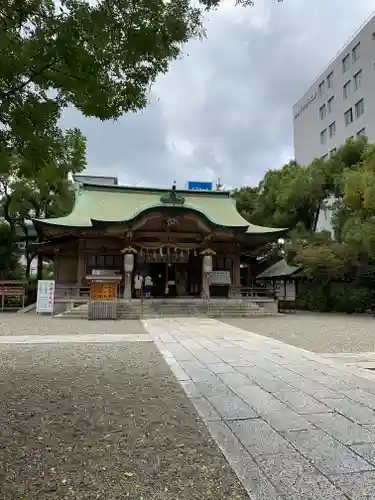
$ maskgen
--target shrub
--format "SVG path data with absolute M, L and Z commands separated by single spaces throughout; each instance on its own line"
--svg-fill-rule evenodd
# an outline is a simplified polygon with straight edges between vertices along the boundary
M 335 283 L 333 287 L 329 287 L 325 289 L 321 288 L 313 288 L 303 291 L 297 295 L 296 302 L 296 308 L 306 310 L 324 312 L 338 312 L 350 314 L 355 313 L 363 313 L 374 308 L 375 304 L 375 290 L 364 287 L 357 287 L 343 283 L 341 284 Z

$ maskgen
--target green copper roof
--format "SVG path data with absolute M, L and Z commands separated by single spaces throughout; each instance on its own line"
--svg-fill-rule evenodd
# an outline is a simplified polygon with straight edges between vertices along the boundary
M 132 187 L 83 184 L 78 190 L 75 204 L 71 214 L 65 217 L 35 220 L 35 222 L 50 225 L 80 228 L 92 227 L 92 221 L 119 222 L 125 222 L 130 221 L 146 210 L 157 209 L 163 207 L 173 206 L 172 203 L 163 202 L 164 197 L 168 198 L 172 190 Z M 214 225 L 241 229 L 245 233 L 281 232 L 279 228 L 268 228 L 249 224 L 237 211 L 235 201 L 228 192 L 212 191 L 175 191 L 177 198 L 183 198 L 182 203 L 178 203 L 174 206 L 196 211 L 203 215 Z
M 286 277 L 293 275 L 297 271 L 299 270 L 299 267 L 289 265 L 284 258 L 268 268 L 257 276 L 257 279 L 268 279 Z

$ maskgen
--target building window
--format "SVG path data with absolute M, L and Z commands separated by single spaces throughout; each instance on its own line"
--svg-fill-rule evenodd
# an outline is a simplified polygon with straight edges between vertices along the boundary
M 349 54 L 343 58 L 342 63 L 342 72 L 344 73 L 349 70 L 350 64 L 350 58 Z
M 344 119 L 345 123 L 346 126 L 350 125 L 353 121 L 353 113 L 352 108 L 348 108 L 350 109 L 346 111 L 344 115 Z
M 328 98 L 327 104 L 328 114 L 332 112 L 333 108 L 334 96 L 332 96 L 329 100 Z
M 352 50 L 352 59 L 353 63 L 354 63 L 360 59 L 360 43 L 358 43 Z
M 364 114 L 364 100 L 362 99 L 356 103 L 355 106 L 355 117 L 358 118 Z
M 329 137 L 331 138 L 335 135 L 336 131 L 336 124 L 334 121 L 333 123 L 329 125 Z
M 327 75 L 327 88 L 329 89 L 333 88 L 333 71 Z
M 327 140 L 327 129 L 324 129 L 320 134 L 320 141 L 322 145 L 326 144 Z
M 320 120 L 324 120 L 326 116 L 326 106 L 324 103 L 324 105 L 320 107 L 319 112 Z
M 354 91 L 356 91 L 361 88 L 362 70 L 359 70 L 354 76 Z
M 330 156 L 334 155 L 336 152 L 336 148 L 332 148 L 334 149 L 330 150 Z
M 365 127 L 361 129 L 357 132 L 356 136 L 357 134 L 357 137 L 364 136 L 366 135 L 366 131 Z
M 349 80 L 343 87 L 343 99 L 346 100 L 350 96 L 351 92 L 351 80 Z
M 320 98 L 325 92 L 325 81 L 323 81 L 319 84 L 318 89 L 318 94 Z

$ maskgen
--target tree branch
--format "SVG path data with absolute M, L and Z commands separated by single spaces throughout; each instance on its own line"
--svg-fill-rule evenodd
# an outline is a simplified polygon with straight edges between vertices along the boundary
M 13 95 L 22 90 L 33 81 L 33 77 L 34 78 L 41 75 L 47 70 L 51 68 L 57 62 L 57 58 L 52 58 L 54 59 L 40 69 L 36 71 L 37 70 L 31 70 L 32 77 L 31 75 L 26 81 L 21 84 L 10 89 L 9 91 L 5 92 L 1 92 L 3 100 L 4 99 L 11 99 Z

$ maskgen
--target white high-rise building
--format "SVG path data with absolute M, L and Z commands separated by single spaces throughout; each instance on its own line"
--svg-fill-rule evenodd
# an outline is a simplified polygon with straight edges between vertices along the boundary
M 327 158 L 349 138 L 364 135 L 375 142 L 375 15 L 373 15 L 360 29 L 314 82 L 293 107 L 294 137 L 295 160 L 301 165 L 308 164 L 315 158 Z

